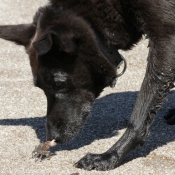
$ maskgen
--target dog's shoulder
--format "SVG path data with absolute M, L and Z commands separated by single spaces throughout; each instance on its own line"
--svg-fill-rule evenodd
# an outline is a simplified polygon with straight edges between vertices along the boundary
M 166 1 L 164 0 L 155 1 L 145 0 L 144 1 L 140 0 L 122 0 L 110 0 L 112 1 L 104 0 L 80 0 L 82 1 L 76 0 L 69 1 L 67 0 L 50 0 L 50 3 L 54 6 L 62 6 L 72 11 L 78 16 L 80 16 L 90 24 L 92 28 L 96 30 L 104 36 L 107 42 L 115 46 L 119 49 L 129 49 L 140 40 L 142 35 L 145 34 L 151 38 L 157 38 L 155 39 L 166 37 L 173 34 L 175 27 L 174 18 L 175 20 L 175 1 L 173 0 Z
M 175 1 L 173 0 L 166 1 L 164 0 L 155 1 L 145 0 L 144 1 L 140 0 L 136 0 L 128 1 L 130 0 L 125 0 L 124 3 L 127 9 L 129 9 L 135 17 L 137 23 L 142 31 L 150 37 L 154 38 L 158 38 L 167 37 L 167 35 L 172 34 L 173 30 L 171 29 L 175 28 L 175 22 L 174 24 L 175 16 Z

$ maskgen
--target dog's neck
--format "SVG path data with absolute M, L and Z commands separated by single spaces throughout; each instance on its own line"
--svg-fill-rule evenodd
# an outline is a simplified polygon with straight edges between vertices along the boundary
M 123 1 L 121 4 L 121 0 L 83 0 L 50 0 L 54 7 L 57 6 L 61 6 L 66 9 L 68 9 L 72 11 L 77 15 L 83 17 L 85 20 L 89 22 L 91 26 L 101 34 L 106 39 L 107 43 L 113 45 L 118 49 L 122 49 L 126 50 L 131 48 L 132 46 L 138 42 L 142 35 L 142 34 L 135 26 L 135 22 L 131 21 L 129 15 L 133 15 L 125 12 L 125 8 L 123 6 Z M 125 0 L 126 2 L 129 0 Z
M 107 60 L 112 64 L 117 67 L 119 67 L 123 60 L 122 56 L 119 53 L 115 46 L 107 44 L 105 39 L 104 38 L 100 33 L 95 30 L 94 31 L 95 37 L 98 45 L 100 49 L 100 50 Z
M 91 25 L 92 30 L 93 29 L 97 43 L 102 53 L 108 61 L 112 64 L 117 67 L 123 62 L 123 57 L 119 54 L 118 49 L 119 48 L 124 48 L 128 47 L 126 43 L 129 41 L 125 41 L 124 38 L 122 39 L 115 37 L 116 34 L 116 36 L 120 36 L 120 34 L 114 32 L 120 32 L 122 27 L 125 28 L 127 27 L 123 24 L 125 23 L 123 17 L 119 14 L 122 14 L 122 8 L 120 2 L 121 1 L 115 1 L 115 4 L 113 1 L 109 1 L 93 0 L 80 0 L 82 1 L 76 0 L 70 0 L 72 1 L 64 0 L 51 0 L 54 6 L 59 7 L 73 11 L 77 15 L 82 17 L 88 21 Z M 118 39 L 121 43 L 116 43 Z M 104 13 L 100 13 L 103 9 Z M 116 19 L 115 21 L 111 21 L 112 19 Z M 118 26 L 119 30 L 116 30 Z M 126 35 L 127 31 L 125 31 Z M 127 29 L 122 29 L 125 30 Z

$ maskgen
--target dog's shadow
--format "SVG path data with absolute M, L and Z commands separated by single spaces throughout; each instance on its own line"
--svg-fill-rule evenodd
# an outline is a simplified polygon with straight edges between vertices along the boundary
M 103 97 L 96 100 L 92 108 L 90 116 L 88 120 L 85 124 L 83 128 L 75 138 L 67 144 L 59 145 L 53 151 L 78 149 L 79 148 L 89 144 L 96 140 L 113 137 L 117 134 L 117 130 L 119 130 L 127 127 L 127 124 L 133 108 L 138 92 L 123 92 L 121 93 L 117 93 L 108 95 Z M 128 156 L 126 158 L 124 162 L 126 162 L 136 157 L 145 156 L 158 147 L 162 146 L 170 142 L 175 140 L 174 134 L 175 132 L 175 126 L 167 125 L 163 118 L 168 108 L 173 108 L 173 102 L 172 102 L 175 97 L 175 91 L 171 91 L 170 95 L 168 96 L 169 102 L 164 105 L 158 114 L 154 123 L 151 129 L 151 134 L 146 144 L 143 148 L 138 148 Z M 11 119 L 4 119 L 0 120 L 0 125 L 15 125 L 20 126 L 18 125 L 30 126 L 34 129 L 38 138 L 42 142 L 46 141 L 45 140 L 46 135 L 45 130 L 45 117 L 37 117 L 33 118 Z

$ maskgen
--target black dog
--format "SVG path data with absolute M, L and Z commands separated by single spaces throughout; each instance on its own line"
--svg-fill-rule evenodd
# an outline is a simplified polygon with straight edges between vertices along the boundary
M 41 88 L 46 94 L 48 103 L 47 114 L 47 140 L 51 140 L 55 139 L 57 143 L 63 143 L 68 141 L 74 137 L 81 128 L 88 116 L 92 104 L 95 99 L 106 86 L 113 86 L 117 76 L 115 66 L 111 60 L 116 56 L 116 60 L 122 60 L 117 51 L 119 49 L 128 50 L 141 39 L 142 35 L 146 35 L 149 39 L 149 52 L 147 69 L 145 77 L 132 114 L 126 131 L 119 141 L 104 153 L 99 155 L 93 154 L 88 154 L 74 166 L 88 170 L 94 169 L 99 170 L 108 170 L 117 167 L 127 153 L 138 145 L 143 145 L 149 134 L 149 129 L 154 119 L 157 112 L 165 100 L 170 89 L 174 86 L 173 84 L 175 77 L 175 0 L 166 1 L 162 0 L 157 1 L 153 0 L 70 0 L 50 0 L 50 5 L 39 9 L 34 18 L 33 23 L 11 26 L 0 26 L 0 37 L 4 39 L 12 41 L 24 46 L 29 56 L 35 85 Z M 174 110 L 167 117 L 169 124 L 175 124 Z

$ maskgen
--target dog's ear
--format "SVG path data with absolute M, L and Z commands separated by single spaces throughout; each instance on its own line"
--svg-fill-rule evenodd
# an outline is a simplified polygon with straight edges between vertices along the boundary
M 27 24 L 13 25 L 6 25 L 0 26 L 0 38 L 14 42 L 20 45 L 26 46 L 31 43 L 30 42 L 31 38 L 34 36 L 36 28 L 35 27 L 32 23 L 31 24 Z
M 52 32 L 49 32 L 39 37 L 33 42 L 33 46 L 38 55 L 43 55 L 47 53 L 51 50 L 52 47 L 55 47 L 58 51 L 62 51 L 68 53 L 68 54 L 72 54 L 76 53 L 77 49 L 77 44 L 76 39 L 74 39 L 73 35 L 66 34 L 60 33 L 60 34 Z

